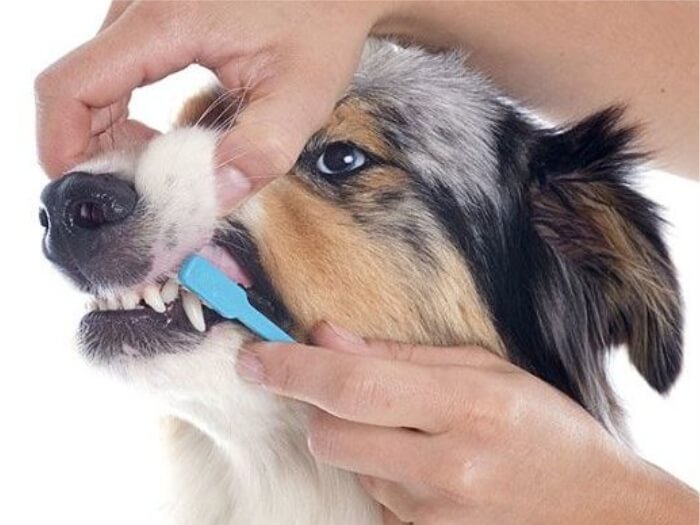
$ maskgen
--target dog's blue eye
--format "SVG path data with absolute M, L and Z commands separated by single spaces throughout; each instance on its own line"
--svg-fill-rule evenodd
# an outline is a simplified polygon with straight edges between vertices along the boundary
M 365 153 L 352 144 L 341 142 L 336 142 L 328 144 L 322 154 L 317 158 L 316 167 L 320 173 L 327 175 L 339 175 L 348 174 L 363 167 L 367 162 L 367 157 Z

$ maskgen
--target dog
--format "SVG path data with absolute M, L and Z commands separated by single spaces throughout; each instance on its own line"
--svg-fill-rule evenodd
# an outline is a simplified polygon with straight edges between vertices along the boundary
M 290 173 L 275 180 L 224 218 L 217 217 L 215 148 L 246 102 L 244 93 L 212 88 L 188 101 L 175 129 L 133 149 L 104 153 L 44 188 L 40 213 L 44 253 L 78 288 L 96 297 L 79 330 L 79 347 L 88 361 L 144 389 L 168 406 L 166 431 L 173 459 L 172 522 L 183 524 L 378 524 L 382 514 L 350 474 L 316 462 L 307 450 L 305 406 L 279 398 L 241 380 L 234 371 L 238 350 L 254 337 L 239 324 L 225 320 L 181 288 L 173 277 L 184 256 L 198 251 L 247 288 L 253 304 L 301 342 L 317 322 L 327 319 L 367 337 L 430 345 L 480 345 L 540 377 L 580 404 L 612 433 L 624 439 L 624 419 L 605 371 L 609 348 L 626 344 L 632 364 L 655 390 L 666 393 L 680 372 L 682 361 L 682 306 L 674 268 L 663 240 L 657 207 L 633 188 L 633 178 L 647 158 L 637 148 L 635 129 L 622 124 L 623 110 L 612 107 L 565 127 L 546 126 L 466 64 L 460 53 L 430 51 L 385 40 L 369 40 L 351 84 L 326 125 L 309 140 Z

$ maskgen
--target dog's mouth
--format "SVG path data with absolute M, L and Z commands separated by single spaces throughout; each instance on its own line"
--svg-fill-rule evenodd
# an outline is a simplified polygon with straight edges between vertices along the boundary
M 83 349 L 90 357 L 111 358 L 120 355 L 135 357 L 176 352 L 191 348 L 204 338 L 212 327 L 227 320 L 201 302 L 199 298 L 182 287 L 176 279 L 177 267 L 156 278 L 155 283 L 133 287 L 115 293 L 92 297 L 88 304 L 89 311 L 81 320 L 79 334 Z M 260 263 L 255 245 L 245 230 L 236 226 L 218 235 L 208 244 L 198 252 L 240 285 L 244 287 L 253 306 L 286 330 L 290 330 L 292 326 L 291 318 L 279 299 Z

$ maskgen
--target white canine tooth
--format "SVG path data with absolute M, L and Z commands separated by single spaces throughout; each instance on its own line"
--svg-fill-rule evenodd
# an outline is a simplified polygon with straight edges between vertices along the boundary
M 172 302 L 177 298 L 179 290 L 179 285 L 176 280 L 171 278 L 167 280 L 167 281 L 163 286 L 160 293 L 163 300 L 166 304 Z
M 154 310 L 159 313 L 164 313 L 166 310 L 166 306 L 161 297 L 160 292 L 155 285 L 148 285 L 143 292 L 143 297 L 145 302 Z
M 140 298 L 138 294 L 130 290 L 128 290 L 121 295 L 121 302 L 123 309 L 127 310 L 131 310 L 135 309 L 139 302 Z
M 182 306 L 187 317 L 195 329 L 201 332 L 205 332 L 206 328 L 201 302 L 196 296 L 189 292 L 182 290 Z
M 105 311 L 109 309 L 108 306 L 107 300 L 102 298 L 96 298 L 96 301 L 97 309 L 101 311 Z
M 89 312 L 93 311 L 98 309 L 98 304 L 96 299 L 89 299 L 85 304 L 85 309 Z
M 116 310 L 120 309 L 120 304 L 116 296 L 114 295 L 110 295 L 106 298 L 107 308 L 109 310 Z

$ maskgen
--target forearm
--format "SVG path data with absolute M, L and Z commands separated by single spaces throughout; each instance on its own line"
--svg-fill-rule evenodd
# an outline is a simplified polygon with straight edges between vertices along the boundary
M 631 464 L 624 472 L 614 493 L 615 497 L 609 501 L 610 507 L 605 522 L 635 525 L 697 525 L 699 504 L 697 492 L 670 475 L 654 466 L 646 463 L 635 457 L 630 458 Z
M 627 104 L 630 122 L 644 124 L 644 146 L 653 151 L 658 167 L 692 178 L 698 178 L 698 3 L 662 2 L 492 2 L 444 3 L 387 3 L 382 20 L 375 28 L 376 34 L 395 34 L 428 44 L 463 48 L 470 53 L 470 62 L 490 76 L 510 94 L 524 100 L 547 117 L 557 121 L 573 118 L 613 103 Z

